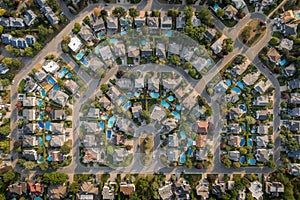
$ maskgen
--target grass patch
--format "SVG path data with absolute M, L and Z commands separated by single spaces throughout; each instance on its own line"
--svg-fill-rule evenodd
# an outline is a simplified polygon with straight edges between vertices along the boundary
M 264 35 L 266 31 L 266 27 L 264 23 L 262 21 L 258 20 L 252 20 L 247 24 L 239 34 L 239 38 L 243 43 L 249 47 L 251 47 L 255 45 Z
M 232 19 L 226 19 L 222 20 L 223 24 L 228 27 L 234 27 L 237 23 L 237 21 Z

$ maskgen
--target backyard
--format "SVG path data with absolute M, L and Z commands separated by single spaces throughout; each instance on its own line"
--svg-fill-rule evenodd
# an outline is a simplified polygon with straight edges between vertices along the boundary
M 239 34 L 239 38 L 246 46 L 251 47 L 255 45 L 264 35 L 266 31 L 266 27 L 264 23 L 262 21 L 258 20 L 252 20 L 247 24 Z

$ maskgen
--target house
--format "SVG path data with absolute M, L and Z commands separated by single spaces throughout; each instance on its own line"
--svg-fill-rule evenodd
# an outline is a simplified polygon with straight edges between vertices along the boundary
M 174 194 L 176 195 L 176 199 L 190 199 L 190 192 L 191 188 L 187 181 L 183 178 L 179 178 L 179 180 L 178 181 L 174 183 Z
M 99 118 L 100 116 L 100 109 L 98 108 L 89 108 L 89 110 L 87 114 L 87 117 L 94 118 Z
M 99 124 L 95 122 L 90 122 L 84 121 L 82 125 L 83 125 L 87 133 L 92 133 L 99 132 L 100 130 Z
M 9 18 L 1 17 L 0 18 L 0 25 L 2 25 L 4 27 L 10 27 L 10 22 Z
M 255 152 L 255 157 L 258 162 L 265 162 L 269 161 L 269 151 L 266 149 L 257 149 Z
M 27 26 L 31 26 L 34 22 L 37 17 L 37 15 L 31 10 L 27 10 L 25 13 L 25 14 L 23 19 L 25 23 Z
M 159 18 L 157 17 L 147 17 L 147 24 L 149 29 L 158 29 L 159 27 Z
M 238 198 L 236 199 L 241 200 L 245 200 L 246 198 L 246 190 L 244 187 L 243 189 L 238 191 Z
M 103 17 L 98 17 L 100 18 L 96 17 L 92 12 L 91 16 L 91 20 L 90 22 L 92 27 L 95 33 L 96 32 L 105 33 L 106 31 L 105 24 L 102 18 Z
M 234 6 L 238 9 L 241 9 L 245 7 L 246 5 L 244 1 L 245 0 L 232 0 L 232 2 L 236 5 Z
M 194 14 L 191 19 L 193 26 L 194 27 L 199 27 L 201 24 L 200 18 L 199 20 Z
M 175 134 L 170 134 L 168 137 L 168 146 L 171 147 L 178 147 L 179 142 L 178 139 L 177 135 Z
M 260 80 L 254 87 L 255 91 L 256 91 L 261 94 L 265 93 L 267 90 L 272 84 L 268 79 L 265 83 L 263 80 Z
M 106 182 L 102 189 L 102 196 L 103 200 L 113 200 L 114 198 L 114 188 L 112 185 L 111 188 L 109 187 L 107 183 Z
M 218 54 L 222 51 L 223 43 L 223 42 L 225 38 L 224 34 L 222 37 L 221 37 L 210 46 L 212 47 L 210 47 L 214 53 L 214 54 Z
M 262 185 L 259 181 L 253 181 L 255 182 L 250 182 L 250 187 L 248 188 L 252 196 L 253 197 L 258 200 L 261 200 L 263 196 Z
M 83 45 L 80 39 L 75 35 L 71 37 L 70 40 L 69 44 L 68 45 L 71 50 L 75 53 L 79 51 Z
M 98 103 L 99 103 L 100 106 L 107 110 L 110 110 L 112 105 L 108 98 L 105 96 L 104 96 L 100 98 Z
M 65 106 L 67 103 L 69 96 L 69 95 L 59 90 L 53 90 L 53 89 L 49 91 L 48 95 L 49 99 L 50 99 L 54 102 L 62 106 Z
M 135 185 L 131 183 L 121 182 L 120 185 L 120 192 L 124 194 L 125 195 L 130 195 L 134 193 L 135 191 Z
M 224 82 L 226 81 L 221 81 L 214 87 L 214 91 L 218 93 L 222 93 L 226 92 L 227 88 L 228 90 L 228 85 Z
M 113 55 L 109 46 L 103 46 L 105 47 L 100 47 L 99 50 L 99 52 L 101 56 L 104 61 L 111 60 L 113 57 Z
M 113 155 L 113 162 L 114 164 L 118 164 L 123 161 L 126 156 L 128 156 L 129 152 L 124 148 L 118 148 L 114 149 L 114 151 L 112 157 Z
M 267 125 L 262 124 L 262 125 L 257 126 L 257 128 L 256 132 L 261 135 L 264 135 L 269 133 L 269 126 Z
M 162 17 L 161 18 L 161 29 L 164 30 L 171 30 L 172 28 L 172 17 L 164 16 Z
M 284 32 L 285 36 L 289 36 L 294 35 L 294 36 L 298 34 L 297 33 L 298 24 L 285 24 L 284 28 L 285 28 L 283 32 Z
M 173 196 L 172 187 L 172 183 L 168 182 L 166 182 L 166 184 L 158 189 L 158 192 L 162 200 L 168 200 Z
M 156 46 L 156 50 L 155 48 L 156 52 L 156 56 L 159 58 L 165 59 L 166 57 L 166 48 L 164 43 L 157 43 Z
M 200 195 L 200 199 L 202 200 L 205 200 L 209 198 L 209 181 L 208 183 L 207 179 L 204 179 L 200 180 L 198 185 L 197 185 L 195 189 L 196 189 L 196 192 L 199 197 Z
M 242 79 L 244 83 L 248 86 L 251 86 L 258 80 L 260 73 L 251 72 L 253 73 L 249 73 L 245 75 L 243 79 Z
M 29 149 L 31 150 L 23 150 L 22 155 L 26 160 L 32 161 L 36 161 L 37 159 L 37 151 L 33 149 Z
M 23 136 L 22 144 L 23 142 L 22 146 L 26 148 L 27 147 L 33 147 L 38 145 L 39 144 L 38 140 L 36 136 L 26 135 Z
M 140 50 L 138 46 L 134 46 L 130 45 L 127 47 L 127 56 L 131 58 L 136 58 L 140 56 Z
M 134 133 L 136 128 L 135 124 L 129 119 L 125 118 L 118 117 L 116 121 L 116 127 L 118 127 L 119 131 L 128 133 Z
M 35 110 L 31 109 L 23 109 L 22 114 L 23 119 L 30 121 L 36 120 L 36 114 Z
M 59 23 L 59 19 L 52 10 L 46 13 L 45 14 L 46 17 L 51 24 L 54 25 Z
M 60 67 L 57 62 L 56 62 L 52 60 L 48 61 L 45 61 L 42 66 L 43 69 L 47 72 L 53 74 L 58 71 Z
M 25 134 L 34 134 L 34 132 L 37 128 L 37 124 L 27 123 L 29 124 L 23 125 L 22 129 L 22 133 Z
M 49 185 L 48 188 L 47 198 L 51 199 L 52 200 L 57 200 L 64 199 L 66 197 L 67 193 L 67 187 L 64 185 Z
M 181 77 L 175 78 L 177 77 L 170 77 L 166 79 L 163 79 L 162 81 L 164 89 L 171 90 L 171 91 L 175 90 L 175 89 L 178 85 L 179 84 L 181 83 L 182 79 Z
M 231 108 L 227 114 L 227 118 L 231 120 L 233 120 L 240 117 L 243 113 L 242 113 L 241 109 L 237 108 L 238 107 L 235 107 Z
M 262 136 L 256 136 L 256 141 L 257 147 L 261 148 L 262 147 L 267 147 L 267 146 L 269 142 L 269 137 L 268 135 L 264 135 Z
M 288 122 L 283 125 L 289 130 L 293 132 L 297 132 L 297 134 L 300 130 L 300 123 L 299 121 L 289 120 Z
M 239 147 L 241 142 L 241 137 L 239 136 L 229 136 L 228 141 L 228 145 L 236 147 Z
M 49 130 L 54 134 L 64 134 L 65 132 L 64 124 L 62 123 L 52 123 L 50 124 L 50 128 Z
M 293 11 L 292 10 L 288 10 L 286 11 L 280 15 L 281 17 L 281 22 L 284 23 L 284 24 L 289 22 L 295 19 L 295 16 Z
M 84 196 L 82 195 L 87 195 L 91 197 L 92 200 L 97 198 L 99 194 L 99 190 L 97 186 L 97 185 L 93 184 L 95 183 L 89 182 L 83 182 L 80 187 L 80 193 L 81 193 L 83 194 L 79 194 L 80 199 L 85 199 L 87 198 L 83 198 L 81 197 L 86 197 L 88 196 Z
M 217 32 L 216 29 L 212 28 L 206 28 L 205 32 L 204 33 L 204 37 L 210 41 L 212 41 L 215 37 Z
M 293 117 L 299 117 L 300 115 L 300 108 L 298 107 L 291 109 L 288 114 Z
M 159 90 L 160 81 L 158 77 L 156 76 L 154 76 L 148 79 L 148 91 L 158 92 Z
M 198 121 L 196 125 L 196 132 L 199 133 L 208 133 L 208 129 L 209 125 L 208 122 L 204 121 Z
M 25 27 L 25 26 L 24 22 L 22 18 L 9 17 L 10 25 L 10 27 L 15 28 L 21 28 Z
M 0 74 L 3 75 L 7 73 L 10 69 L 1 64 L 0 65 Z
M 28 185 L 28 189 L 29 195 L 32 195 L 37 197 L 38 196 L 42 195 L 44 191 L 44 189 L 43 185 L 37 182 L 36 183 L 34 182 L 28 182 L 27 185 Z
M 18 196 L 22 196 L 22 195 L 27 193 L 27 184 L 24 182 L 18 182 L 16 183 L 15 183 L 11 185 L 9 185 L 7 189 L 8 191 L 9 196 L 13 196 L 17 195 Z
M 234 19 L 236 15 L 238 12 L 238 10 L 234 7 L 232 5 L 228 5 L 224 8 L 225 14 L 225 16 L 229 19 Z
M 183 60 L 187 61 L 191 61 L 194 54 L 194 47 L 184 46 L 183 46 L 182 50 L 180 52 L 180 58 Z
M 280 193 L 283 193 L 284 191 L 284 185 L 280 182 L 266 182 L 266 193 L 272 195 L 270 196 L 278 197 Z
M 94 162 L 94 163 L 99 161 L 100 159 L 100 149 L 96 148 L 85 148 L 84 151 L 83 163 L 87 163 Z
M 196 141 L 196 147 L 200 148 L 204 148 L 206 145 L 207 135 L 198 135 Z
M 227 131 L 228 133 L 237 134 L 241 132 L 241 126 L 237 123 L 230 123 L 232 124 L 228 124 L 227 129 Z
M 220 182 L 218 183 L 213 185 L 212 188 L 212 194 L 217 196 L 219 197 L 223 194 L 225 193 L 226 186 L 224 182 Z
M 63 159 L 63 154 L 59 151 L 52 151 L 48 153 L 52 156 L 52 162 L 58 162 L 63 161 L 64 157 Z
M 166 153 L 167 159 L 172 162 L 177 162 L 180 154 L 180 150 L 179 150 L 175 148 L 169 148 Z
M 81 28 L 79 34 L 79 35 L 84 41 L 89 42 L 90 42 L 95 38 L 91 28 L 87 25 L 83 23 L 82 24 Z
M 150 42 L 146 42 L 146 44 L 142 45 L 141 52 L 141 57 L 149 59 L 150 58 L 151 58 L 153 52 Z
M 79 86 L 75 81 L 71 80 L 67 80 L 66 82 L 65 80 L 65 88 L 70 92 L 73 94 L 74 94 L 79 90 Z
M 300 87 L 300 80 L 298 79 L 294 79 L 289 81 L 288 82 L 288 89 L 299 89 Z
M 268 120 L 270 115 L 272 114 L 272 110 L 257 110 L 256 113 L 256 119 L 261 120 L 261 121 Z
M 112 102 L 116 102 L 121 96 L 121 92 L 114 86 L 112 87 L 110 87 L 109 92 L 108 90 L 107 94 L 110 98 Z
M 109 35 L 113 35 L 117 33 L 118 27 L 118 18 L 116 17 L 109 16 L 106 18 L 107 28 L 107 34 Z
M 200 161 L 204 160 L 207 160 L 208 159 L 208 155 L 210 152 L 207 148 L 203 148 L 205 149 L 196 150 L 196 160 Z
M 119 41 L 116 45 L 115 43 L 114 46 L 113 51 L 115 56 L 118 57 L 122 57 L 126 55 L 125 43 L 124 45 L 124 43 Z
M 259 96 L 254 99 L 253 104 L 253 105 L 257 106 L 261 106 L 263 107 L 268 106 L 273 99 L 273 98 L 267 95 L 261 95 L 263 96 Z
M 136 29 L 139 29 L 143 27 L 144 25 L 145 27 L 146 22 L 146 18 L 141 16 L 137 17 L 134 19 L 134 21 Z
M 53 147 L 59 147 L 63 146 L 66 139 L 65 140 L 65 135 L 52 135 L 50 142 L 50 146 Z
M 267 54 L 267 56 L 271 62 L 273 62 L 277 64 L 279 64 L 279 63 L 281 60 L 281 56 L 278 52 L 273 46 L 272 48 L 270 48 Z
M 132 27 L 132 18 L 130 17 L 125 16 L 127 17 L 121 17 L 119 21 L 120 22 L 120 26 L 125 30 L 131 29 Z
M 176 29 L 178 30 L 182 30 L 186 25 L 186 18 L 181 16 L 177 16 L 179 17 L 176 17 Z
M 90 147 L 97 146 L 96 136 L 94 134 L 90 135 L 86 134 L 84 136 L 83 142 L 82 142 L 85 147 Z
M 168 56 L 175 55 L 179 55 L 181 50 L 181 46 L 182 48 L 181 44 L 175 43 L 176 42 L 171 42 L 170 44 L 169 42 L 168 51 Z
M 47 76 L 47 73 L 43 70 L 39 70 L 35 73 L 34 74 L 34 78 L 37 82 L 41 83 L 40 82 L 44 81 Z
M 66 118 L 64 110 L 52 110 L 52 120 L 57 121 L 65 120 Z
M 140 118 L 140 116 L 142 112 L 142 107 L 139 103 L 138 105 L 135 105 L 131 108 L 133 117 L 136 118 Z
M 159 122 L 164 118 L 166 117 L 166 113 L 164 109 L 159 106 L 155 105 L 155 106 L 152 111 L 150 115 L 151 119 L 153 120 L 157 120 Z
M 288 77 L 294 76 L 295 75 L 297 71 L 294 63 L 293 63 L 288 66 L 284 68 L 284 75 Z
M 238 151 L 228 151 L 228 155 L 230 160 L 237 162 L 239 161 L 240 157 L 240 152 Z
M 34 107 L 36 104 L 36 97 L 34 96 L 35 97 L 30 97 L 26 96 L 23 98 L 23 102 L 22 100 L 23 107 Z
M 295 176 L 300 176 L 300 164 L 298 163 L 290 163 L 289 165 L 288 163 L 289 174 Z
M 120 87 L 122 89 L 132 90 L 134 85 L 133 80 L 129 78 L 120 78 L 122 79 L 118 79 L 116 82 L 116 85 Z
M 286 38 L 285 38 L 283 39 L 282 39 L 280 43 L 280 46 L 283 50 L 283 48 L 289 50 L 287 51 L 291 51 L 293 48 L 293 44 L 294 44 L 293 40 L 290 40 Z

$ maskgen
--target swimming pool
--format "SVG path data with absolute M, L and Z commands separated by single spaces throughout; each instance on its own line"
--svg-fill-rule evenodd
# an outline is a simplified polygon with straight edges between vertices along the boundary
M 286 60 L 285 59 L 280 61 L 280 66 L 284 66 L 286 64 Z
M 181 131 L 180 133 L 181 139 L 184 139 L 182 140 L 186 139 L 186 135 L 185 131 Z
M 45 97 L 46 95 L 46 91 L 43 89 L 41 89 L 40 92 L 42 97 Z
M 50 135 L 46 135 L 45 137 L 46 141 L 50 141 L 51 140 L 51 136 Z
M 38 106 L 41 107 L 43 106 L 43 100 L 41 98 L 38 102 Z
M 246 124 L 244 123 L 242 127 L 242 130 L 246 130 Z
M 243 137 L 240 142 L 240 146 L 244 146 L 245 144 L 245 139 Z
M 240 108 L 244 114 L 245 113 L 247 112 L 247 108 L 244 104 L 240 104 L 239 106 L 239 110 Z
M 39 121 L 38 124 L 41 129 L 45 128 L 44 127 L 44 123 Z
M 245 156 L 241 156 L 239 161 L 240 163 L 244 163 L 245 161 Z
M 256 164 L 256 160 L 252 158 L 249 158 L 248 160 L 248 164 L 251 165 L 255 165 Z
M 115 117 L 113 116 L 109 118 L 108 123 L 108 128 L 112 128 L 115 122 Z
M 82 60 L 80 59 L 86 54 L 83 52 L 79 52 L 76 56 L 77 61 L 78 60 Z
M 193 140 L 190 138 L 189 137 L 187 143 L 188 147 L 189 147 L 193 145 Z
M 122 35 L 120 36 L 124 35 L 128 33 L 125 31 L 121 31 L 120 35 Z
M 169 109 L 170 105 L 169 103 L 168 103 L 164 100 L 162 100 L 161 103 L 161 105 L 167 109 Z
M 80 61 L 84 66 L 88 66 L 89 64 L 89 63 L 85 58 L 84 56 Z
M 136 92 L 135 91 L 134 96 L 138 98 L 140 95 L 140 93 Z
M 119 101 L 121 104 L 125 101 L 126 97 L 127 96 L 123 96 L 121 97 L 120 97 Z
M 211 65 L 211 60 L 209 59 L 207 59 L 206 63 L 206 67 L 207 67 Z
M 124 110 L 126 110 L 131 106 L 131 102 L 129 101 L 127 101 L 125 105 L 124 103 L 123 109 L 124 107 Z
M 180 163 L 185 163 L 186 159 L 186 155 L 184 154 L 182 154 L 180 158 Z
M 251 132 L 253 135 L 255 132 L 255 130 L 252 129 Z
M 173 110 L 172 114 L 176 119 L 180 119 L 180 114 L 178 112 L 174 111 Z
M 216 11 L 217 11 L 219 7 L 218 4 L 215 4 L 213 8 L 215 12 Z
M 191 149 L 189 149 L 187 153 L 189 157 L 190 156 L 192 155 L 194 151 Z
M 239 88 L 244 89 L 244 84 L 240 81 L 238 81 L 237 84 Z
M 72 77 L 72 73 L 69 72 L 66 76 L 67 79 L 68 77 L 68 79 Z
M 34 200 L 42 200 L 42 198 L 40 197 L 35 197 Z
M 150 97 L 155 98 L 155 99 L 159 97 L 159 93 L 155 93 L 151 92 L 150 95 Z
M 248 138 L 248 142 L 247 140 L 248 146 L 252 147 L 253 145 L 252 139 Z
M 108 118 L 108 116 L 106 115 L 102 115 L 100 118 L 103 120 L 107 120 Z
M 59 89 L 59 85 L 57 84 L 53 87 L 53 91 L 54 89 L 55 91 Z
M 143 46 L 146 45 L 147 41 L 144 39 L 140 41 L 142 42 L 141 43 Z
M 51 126 L 51 122 L 50 121 L 46 121 L 46 130 L 48 130 L 49 131 Z
M 100 46 L 96 46 L 94 50 L 95 52 L 95 54 L 99 55 L 100 54 L 99 47 Z
M 43 111 L 41 114 L 40 112 L 40 120 L 43 120 L 43 118 L 45 114 Z
M 172 101 L 170 102 L 174 101 L 174 97 L 172 96 L 168 96 L 167 100 L 168 98 L 168 101 Z
M 181 109 L 181 105 L 177 105 L 176 108 L 177 111 L 180 111 Z
M 107 130 L 107 138 L 110 139 L 111 137 L 112 131 L 111 130 Z
M 228 87 L 231 86 L 232 83 L 230 79 L 227 79 L 227 85 Z
M 43 141 L 42 137 L 37 138 L 39 139 L 39 146 L 43 146 Z
M 105 34 L 101 34 L 99 33 L 98 32 L 97 37 L 101 39 L 105 38 Z
M 65 74 L 69 71 L 65 68 L 63 68 L 59 73 L 58 77 L 61 78 L 65 76 Z
M 131 98 L 132 96 L 132 92 L 128 92 L 127 95 L 128 98 Z
M 169 30 L 166 35 L 167 37 L 171 37 L 173 32 L 170 30 Z
M 56 83 L 54 79 L 52 77 L 48 77 L 48 82 L 53 85 Z
M 101 121 L 99 122 L 100 130 L 101 131 L 105 130 L 104 129 L 104 121 Z
M 237 87 L 233 87 L 232 90 L 238 94 L 242 93 L 241 92 L 241 90 Z
M 47 159 L 47 161 L 52 162 L 53 158 L 52 155 L 49 155 Z
M 39 163 L 43 162 L 44 160 L 43 156 L 40 156 L 38 160 L 36 161 Z
M 115 38 L 111 38 L 110 41 L 110 43 L 117 44 L 118 40 Z

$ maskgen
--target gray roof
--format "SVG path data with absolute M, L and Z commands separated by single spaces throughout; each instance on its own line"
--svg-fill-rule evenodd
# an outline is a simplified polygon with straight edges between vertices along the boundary
M 240 152 L 238 151 L 229 151 L 228 153 L 229 159 L 237 162 L 238 161 L 239 161 L 240 156 Z
M 31 26 L 36 18 L 37 18 L 37 15 L 31 10 L 27 10 L 24 16 L 24 21 L 27 26 Z
M 265 162 L 269 160 L 269 151 L 266 149 L 257 149 L 255 152 L 255 157 L 258 162 Z

